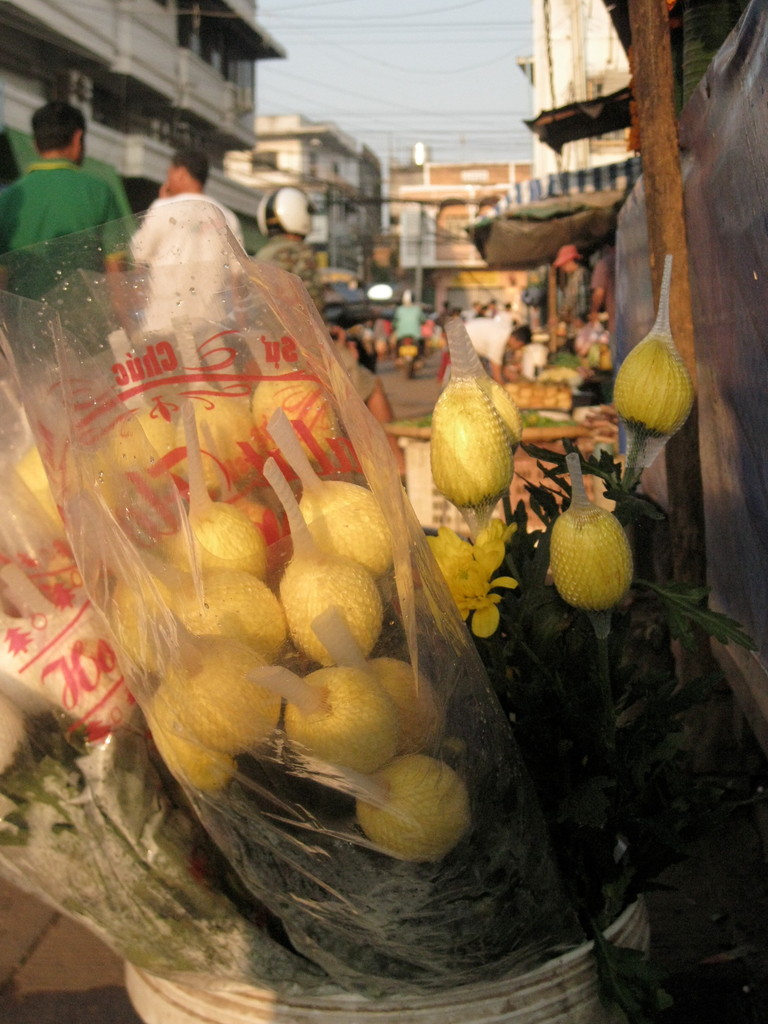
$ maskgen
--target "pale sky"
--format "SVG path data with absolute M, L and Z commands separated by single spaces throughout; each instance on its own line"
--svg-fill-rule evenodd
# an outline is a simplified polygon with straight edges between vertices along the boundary
M 386 166 L 390 160 L 407 161 L 416 142 L 424 142 L 433 161 L 530 160 L 533 136 L 522 122 L 533 115 L 531 89 L 517 61 L 532 53 L 531 0 L 261 0 L 256 20 L 287 51 L 287 58 L 257 62 L 257 113 L 261 115 L 301 114 L 313 121 L 332 121 L 354 138 L 368 145 Z

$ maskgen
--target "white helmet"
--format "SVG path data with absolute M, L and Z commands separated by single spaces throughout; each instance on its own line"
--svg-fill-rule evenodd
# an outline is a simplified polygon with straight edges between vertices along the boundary
M 257 223 L 262 234 L 267 235 L 278 233 L 296 234 L 304 237 L 310 234 L 312 206 L 306 195 L 298 188 L 284 187 L 263 196 L 257 211 Z

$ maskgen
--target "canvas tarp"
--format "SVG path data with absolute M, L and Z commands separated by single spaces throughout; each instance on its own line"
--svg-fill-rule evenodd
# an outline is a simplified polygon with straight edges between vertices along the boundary
M 478 225 L 474 228 L 474 242 L 489 266 L 518 270 L 530 269 L 552 261 L 560 247 L 568 243 L 575 244 L 580 251 L 591 250 L 601 244 L 616 227 L 617 215 L 624 198 L 623 192 L 605 192 L 582 196 L 544 200 L 521 209 L 519 213 Z
M 681 114 L 679 132 L 683 164 L 684 202 L 695 341 L 700 448 L 706 533 L 707 580 L 712 590 L 711 603 L 741 623 L 757 644 L 757 652 L 741 654 L 730 646 L 716 649 L 719 656 L 739 659 L 739 670 L 762 720 L 763 739 L 768 743 L 768 461 L 764 439 L 768 436 L 768 334 L 765 327 L 765 311 L 768 306 L 768 275 L 766 269 L 768 190 L 768 110 L 763 89 L 768 78 L 768 2 L 755 0 L 719 51 Z M 642 188 L 638 186 L 620 215 L 617 254 L 617 300 L 620 349 L 636 343 L 651 326 L 653 315 L 649 278 L 645 203 Z
M 559 173 L 517 184 L 497 205 L 490 214 L 477 221 L 471 230 L 473 242 L 489 266 L 514 270 L 530 269 L 552 261 L 561 245 L 572 243 L 582 251 L 591 251 L 604 242 L 616 226 L 618 212 L 629 190 L 641 174 L 641 162 L 637 156 L 623 162 L 586 169 Z
M 613 93 L 588 101 L 576 102 L 540 112 L 536 118 L 524 122 L 538 137 L 541 141 L 559 154 L 567 143 L 586 138 L 593 138 L 629 127 L 631 122 L 631 89 L 627 86 Z

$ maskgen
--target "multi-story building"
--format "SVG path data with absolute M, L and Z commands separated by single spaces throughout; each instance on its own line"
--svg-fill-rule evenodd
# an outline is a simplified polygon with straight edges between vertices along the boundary
M 284 56 L 284 52 L 256 22 L 256 0 L 210 0 L 202 7 L 173 0 L 89 0 L 85 4 L 68 0 L 4 0 L 0 5 L 0 123 L 5 141 L 0 148 L 0 185 L 21 173 L 30 150 L 30 119 L 34 109 L 51 99 L 65 99 L 82 108 L 88 120 L 87 153 L 119 174 L 133 212 L 144 209 L 156 195 L 174 149 L 183 145 L 198 145 L 208 153 L 212 167 L 207 192 L 239 213 L 248 240 L 257 235 L 254 217 L 260 196 L 251 189 L 228 179 L 222 169 L 226 151 L 254 145 L 255 61 Z
M 445 301 L 462 307 L 492 298 L 511 303 L 515 314 L 524 315 L 518 297 L 527 280 L 527 272 L 501 269 L 503 260 L 492 271 L 470 239 L 476 235 L 471 229 L 482 217 L 495 218 L 505 206 L 522 202 L 517 196 L 537 191 L 530 179 L 562 178 L 562 171 L 582 171 L 628 160 L 626 119 L 615 129 L 592 136 L 589 124 L 583 136 L 550 145 L 554 132 L 545 130 L 548 120 L 559 127 L 566 107 L 574 122 L 580 117 L 601 127 L 610 120 L 602 115 L 603 108 L 617 109 L 623 103 L 619 118 L 626 115 L 630 75 L 626 53 L 604 3 L 581 0 L 533 0 L 533 56 L 519 62 L 531 79 L 535 117 L 527 123 L 532 129 L 532 162 L 430 165 L 391 168 L 390 181 L 394 227 L 400 242 L 399 273 L 415 283 L 416 291 L 439 308 Z
M 350 271 L 365 280 L 369 279 L 374 246 L 380 233 L 382 176 L 379 158 L 367 147 L 357 142 L 334 124 L 313 122 L 298 114 L 256 117 L 256 142 L 254 148 L 229 153 L 225 164 L 232 179 L 259 191 L 289 185 L 299 187 L 308 194 L 314 206 L 313 229 L 307 241 L 317 249 L 321 265 Z
M 576 104 L 593 108 L 587 116 L 595 117 L 603 98 L 615 95 L 629 85 L 630 76 L 627 55 L 614 26 L 605 3 L 586 0 L 532 0 L 533 22 L 533 98 L 535 115 Z M 533 141 L 533 176 L 537 178 L 556 172 L 580 170 L 627 159 L 627 130 L 623 127 L 596 137 L 583 137 L 565 143 L 559 152 L 535 137 Z
M 561 244 L 574 243 L 583 253 L 590 253 L 609 237 L 624 195 L 640 173 L 640 158 L 631 154 L 631 93 L 627 46 L 626 6 L 621 7 L 624 18 L 618 16 L 618 4 L 587 0 L 532 0 L 533 26 L 533 54 L 518 61 L 532 85 L 534 116 L 526 122 L 532 132 L 532 173 L 530 180 L 512 189 L 473 226 L 472 237 L 491 267 L 526 267 L 534 272 L 537 285 L 546 275 L 551 296 L 554 292 L 554 276 L 550 266 Z
M 492 298 L 503 304 L 510 304 L 515 315 L 520 312 L 520 291 L 526 276 L 513 271 L 490 270 L 471 240 L 469 230 L 478 217 L 489 211 L 517 184 L 530 178 L 531 166 L 528 162 L 426 163 L 422 165 L 392 166 L 389 175 L 390 223 L 399 244 L 397 266 L 392 269 L 402 284 L 412 288 L 418 298 L 441 309 L 444 303 L 463 309 L 477 301 L 487 302 Z

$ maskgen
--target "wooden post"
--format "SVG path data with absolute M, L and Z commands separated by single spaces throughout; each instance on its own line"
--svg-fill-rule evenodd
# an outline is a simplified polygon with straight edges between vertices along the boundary
M 670 296 L 671 334 L 696 384 L 695 348 L 677 121 L 674 98 L 674 79 L 666 0 L 628 0 L 631 33 L 634 88 L 639 124 L 652 281 L 658 297 L 665 254 L 673 254 L 673 269 Z M 705 528 L 701 468 L 698 440 L 698 413 L 696 401 L 687 423 L 668 443 L 665 450 L 669 505 L 668 514 L 673 575 L 677 581 L 706 584 Z M 680 659 L 679 668 L 683 681 L 711 668 L 712 661 L 707 640 L 702 637 L 698 652 Z
M 557 349 L 558 304 L 557 283 L 557 272 L 551 262 L 548 267 L 547 286 L 547 292 L 548 296 L 547 305 L 548 315 L 549 349 L 550 353 L 555 353 Z
M 652 279 L 656 296 L 659 292 L 665 254 L 673 254 L 673 270 L 670 295 L 671 330 L 676 346 L 696 384 L 695 350 L 677 123 L 674 99 L 674 82 L 666 0 L 629 0 L 635 98 L 638 110 Z M 687 423 L 665 448 L 669 495 L 669 512 L 674 570 L 676 579 L 704 583 L 706 574 L 702 485 L 699 453 L 697 408 L 695 404 Z

